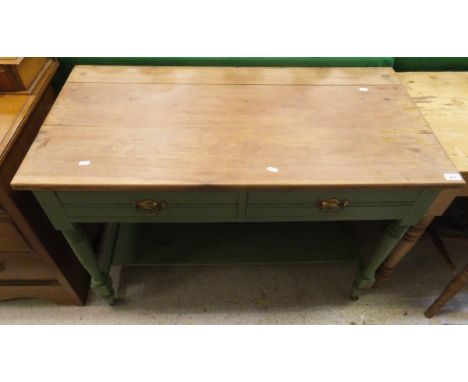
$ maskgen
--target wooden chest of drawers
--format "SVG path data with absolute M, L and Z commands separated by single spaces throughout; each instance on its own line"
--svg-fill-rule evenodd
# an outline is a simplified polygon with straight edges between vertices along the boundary
M 47 70 L 49 66 L 53 63 L 45 57 L 0 57 L 0 92 L 21 92 L 21 91 L 33 93 L 35 82 L 39 82 L 43 75 Z
M 27 90 L 13 93 L 0 93 L 0 300 L 32 297 L 46 299 L 65 304 L 82 304 L 86 296 L 89 278 L 61 236 L 56 233 L 31 193 L 11 190 L 10 182 L 36 135 L 55 98 L 55 94 L 49 83 L 59 64 L 53 59 L 40 58 L 25 62 L 29 67 L 30 75 L 25 77 L 25 69 L 20 67 L 10 70 L 17 70 L 18 79 L 22 79 L 21 86 L 13 85 L 12 90 Z M 35 75 L 31 75 L 33 67 L 40 68 L 46 69 Z M 2 76 L 5 72 L 0 72 L 0 87 L 4 84 Z

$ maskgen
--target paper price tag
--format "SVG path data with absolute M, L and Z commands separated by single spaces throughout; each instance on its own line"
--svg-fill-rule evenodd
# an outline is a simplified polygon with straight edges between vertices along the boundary
M 453 181 L 463 180 L 462 176 L 460 174 L 456 173 L 444 173 L 444 176 L 446 180 Z

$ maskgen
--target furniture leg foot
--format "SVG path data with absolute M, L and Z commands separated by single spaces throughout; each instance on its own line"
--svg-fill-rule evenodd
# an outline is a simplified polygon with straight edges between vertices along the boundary
M 408 226 L 401 225 L 399 221 L 396 221 L 391 223 L 385 232 L 373 256 L 367 265 L 359 270 L 356 275 L 350 295 L 351 300 L 357 300 L 361 292 L 365 289 L 371 288 L 375 281 L 375 275 L 376 271 L 392 250 L 398 243 L 408 229 Z
M 374 278 L 366 278 L 363 274 L 363 270 L 359 270 L 359 271 L 356 275 L 355 279 L 353 283 L 352 289 L 349 295 L 349 296 L 352 301 L 356 301 L 358 300 L 360 295 L 363 290 L 372 287 L 374 280 L 375 282 Z
M 111 278 L 107 275 L 103 275 L 105 276 L 104 280 L 94 280 L 94 278 L 91 282 L 91 287 L 95 293 L 101 297 L 110 305 L 114 305 L 115 303 L 115 294 L 112 286 L 112 282 Z M 104 284 L 102 284 L 102 281 L 104 281 Z
M 424 216 L 416 225 L 409 228 L 403 237 L 403 239 L 399 241 L 385 261 L 378 269 L 376 273 L 376 280 L 373 287 L 376 287 L 383 283 L 392 276 L 397 266 L 407 253 L 412 249 L 424 232 L 434 218 L 434 216 Z
M 112 285 L 112 281 L 110 277 L 107 273 L 102 272 L 98 264 L 96 255 L 86 236 L 78 225 L 73 224 L 72 228 L 68 229 L 62 231 L 67 241 L 84 268 L 87 270 L 91 277 L 91 286 L 95 293 L 105 299 L 111 305 L 115 303 L 114 291 Z
M 466 265 L 464 269 L 457 274 L 449 283 L 441 294 L 423 314 L 428 318 L 432 318 L 449 300 L 459 292 L 468 281 L 468 265 Z

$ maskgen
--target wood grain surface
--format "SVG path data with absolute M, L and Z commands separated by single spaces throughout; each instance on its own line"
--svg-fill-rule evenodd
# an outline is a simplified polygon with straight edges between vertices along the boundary
M 69 78 L 12 183 L 15 188 L 23 189 L 132 190 L 136 189 L 246 187 L 274 188 L 303 187 L 388 187 L 437 186 L 443 188 L 465 184 L 462 180 L 448 181 L 443 174 L 457 172 L 424 119 L 390 68 L 348 69 L 298 68 L 209 68 L 85 67 L 77 66 Z
M 400 79 L 430 125 L 435 134 L 449 155 L 459 172 L 468 177 L 468 72 L 407 72 L 398 74 Z
M 25 57 L 0 57 L 0 65 L 19 65 L 24 58 Z
M 239 85 L 243 84 L 274 85 L 389 85 L 398 85 L 399 81 L 391 68 L 280 68 L 258 67 L 158 67 L 121 66 L 76 66 L 68 78 L 68 82 L 74 82 L 87 83 L 91 82 L 108 83 L 140 83 L 169 84 L 174 83 L 181 84 L 185 83 L 198 84 L 224 84 Z

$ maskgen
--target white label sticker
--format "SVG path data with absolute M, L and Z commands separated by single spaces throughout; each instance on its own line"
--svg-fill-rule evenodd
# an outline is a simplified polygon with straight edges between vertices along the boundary
M 462 176 L 460 174 L 456 173 L 444 173 L 444 176 L 446 180 L 453 181 L 463 180 Z
M 78 162 L 78 165 L 81 166 L 87 166 L 91 164 L 91 161 L 89 160 L 82 160 Z
M 365 87 L 361 87 L 360 86 L 359 91 L 364 92 L 368 92 L 369 89 Z
M 278 173 L 279 169 L 275 167 L 267 167 L 266 170 L 273 173 Z

